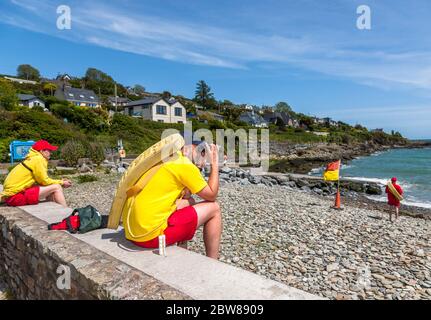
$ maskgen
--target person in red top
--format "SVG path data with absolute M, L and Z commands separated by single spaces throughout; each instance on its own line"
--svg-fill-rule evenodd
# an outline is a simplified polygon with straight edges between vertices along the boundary
M 388 186 L 386 186 L 386 190 L 385 191 L 387 194 L 388 199 L 388 203 L 390 207 L 395 209 L 395 220 L 397 220 L 399 216 L 399 212 L 400 202 L 390 191 Z M 391 180 L 392 184 L 401 196 L 403 193 L 403 191 L 401 187 L 396 183 L 398 178 L 394 177 Z M 390 211 L 390 221 L 392 221 L 392 208 Z

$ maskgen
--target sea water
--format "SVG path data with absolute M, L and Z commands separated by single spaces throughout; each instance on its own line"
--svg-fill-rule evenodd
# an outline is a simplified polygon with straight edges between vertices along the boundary
M 431 208 L 431 148 L 424 148 L 422 149 L 393 149 L 382 152 L 378 152 L 369 156 L 364 157 L 360 157 L 342 165 L 340 173 L 341 177 L 351 177 L 360 180 L 367 180 L 384 184 L 393 177 L 397 177 L 399 185 L 403 188 L 405 200 L 403 204 Z M 323 173 L 323 168 L 313 170 L 310 174 L 315 175 L 319 175 Z M 386 201 L 386 195 L 371 197 L 376 200 Z

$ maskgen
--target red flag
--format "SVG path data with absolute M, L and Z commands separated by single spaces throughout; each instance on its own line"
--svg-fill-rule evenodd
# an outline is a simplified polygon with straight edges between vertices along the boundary
M 332 171 L 339 170 L 340 166 L 340 162 L 342 161 L 337 161 L 335 162 L 329 163 L 327 166 L 326 171 Z

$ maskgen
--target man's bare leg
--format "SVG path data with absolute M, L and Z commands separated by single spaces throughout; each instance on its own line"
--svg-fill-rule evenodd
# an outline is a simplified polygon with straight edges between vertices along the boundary
M 206 253 L 207 256 L 218 260 L 219 254 L 219 250 L 221 237 L 222 225 L 221 212 L 219 204 L 216 202 L 202 202 L 193 206 L 197 212 L 198 218 L 198 222 L 197 227 L 204 225 L 203 233 Z
M 57 184 L 53 184 L 55 185 L 45 186 L 41 186 L 40 189 L 39 194 L 39 198 L 42 200 L 47 199 L 47 200 L 55 202 L 65 207 L 67 207 L 63 192 L 61 185 Z
M 395 207 L 395 213 L 396 211 L 395 220 L 397 220 L 399 216 L 399 207 Z

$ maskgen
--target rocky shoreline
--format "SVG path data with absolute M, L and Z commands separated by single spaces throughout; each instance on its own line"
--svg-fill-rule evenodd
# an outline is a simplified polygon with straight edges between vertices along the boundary
M 374 143 L 335 144 L 331 143 L 297 144 L 292 144 L 288 142 L 271 142 L 270 147 L 270 156 L 271 160 L 270 171 L 277 172 L 291 172 L 305 174 L 315 168 L 323 166 L 332 161 L 341 159 L 344 163 L 361 156 L 367 156 L 377 152 L 386 151 L 390 149 L 409 148 L 409 149 L 418 148 L 426 148 L 431 147 L 431 142 L 423 141 L 410 142 L 405 145 L 382 145 Z
M 250 169 L 224 167 L 220 171 L 220 178 L 221 184 L 237 182 L 241 185 L 276 186 L 282 186 L 292 190 L 296 190 L 306 192 L 326 198 L 335 196 L 336 190 L 336 182 L 324 182 L 321 178 L 307 175 L 292 174 L 269 173 L 261 175 L 255 175 L 250 173 Z M 372 209 L 388 212 L 389 209 L 385 202 L 377 201 L 369 198 L 370 195 L 383 195 L 384 185 L 375 182 L 363 181 L 346 178 L 342 178 L 340 182 L 340 191 L 342 198 L 350 204 L 359 208 Z M 431 219 L 431 209 L 413 206 L 402 205 L 400 210 L 401 214 L 407 215 L 418 218 Z
M 389 223 L 387 215 L 380 219 L 381 211 L 363 203 L 359 197 L 356 202 L 349 200 L 347 194 L 343 203 L 344 211 L 332 210 L 333 198 L 323 196 L 288 185 L 240 182 L 242 178 L 238 176 L 239 180 L 222 182 L 218 199 L 222 209 L 224 227 L 221 249 L 221 261 L 243 268 L 300 289 L 332 299 L 431 299 L 431 220 L 419 219 L 404 215 L 395 223 Z M 72 188 L 66 190 L 66 197 L 70 207 L 80 207 L 90 204 L 105 213 L 109 212 L 111 202 L 120 174 L 100 174 L 99 181 L 76 185 Z M 189 249 L 203 254 L 202 230 L 198 230 L 194 240 L 190 242 Z

